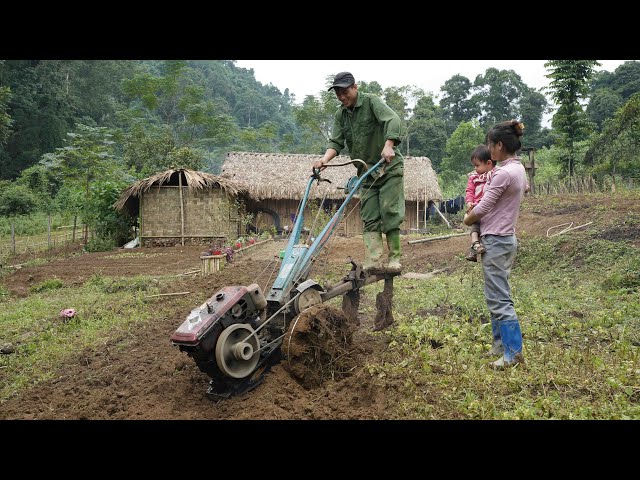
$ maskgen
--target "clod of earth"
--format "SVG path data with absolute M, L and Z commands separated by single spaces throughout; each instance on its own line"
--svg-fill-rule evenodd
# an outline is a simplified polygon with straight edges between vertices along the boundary
M 352 337 L 355 325 L 349 321 L 342 311 L 332 306 L 320 304 L 315 305 L 304 311 L 292 322 L 282 344 L 282 350 L 284 357 L 282 364 L 292 377 L 305 388 L 310 389 L 320 386 L 327 380 L 340 380 L 349 374 L 357 364 L 353 354 Z

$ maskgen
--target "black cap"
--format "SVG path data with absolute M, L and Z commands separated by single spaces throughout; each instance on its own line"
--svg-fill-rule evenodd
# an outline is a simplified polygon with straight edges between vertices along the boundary
M 329 91 L 334 88 L 338 87 L 343 88 L 349 87 L 355 83 L 355 79 L 353 75 L 349 72 L 339 72 L 335 77 L 333 83 L 329 89 Z

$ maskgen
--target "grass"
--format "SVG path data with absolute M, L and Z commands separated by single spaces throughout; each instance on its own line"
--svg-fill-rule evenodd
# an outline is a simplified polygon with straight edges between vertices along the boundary
M 48 215 L 43 212 L 37 212 L 31 214 L 12 217 L 0 216 L 0 241 L 10 239 L 11 233 L 11 225 L 13 224 L 15 235 L 24 236 L 32 236 L 44 234 L 45 242 L 48 225 Z M 53 231 L 57 231 L 62 227 L 68 226 L 73 224 L 73 215 L 52 214 L 51 217 L 51 227 Z M 80 228 L 80 222 L 78 222 L 78 228 Z
M 152 307 L 146 303 L 143 295 L 158 292 L 158 280 L 141 277 L 112 279 L 95 276 L 79 288 L 68 288 L 54 281 L 45 281 L 33 290 L 39 292 L 46 290 L 46 295 L 32 295 L 26 298 L 5 301 L 0 312 L 0 336 L 3 344 L 10 343 L 16 347 L 16 353 L 9 355 L 0 355 L 0 402 L 16 394 L 24 387 L 52 378 L 57 366 L 71 355 L 76 355 L 86 348 L 93 349 L 113 338 L 125 333 L 137 324 L 153 318 Z M 74 308 L 77 312 L 75 317 L 65 321 L 58 316 L 60 309 Z
M 400 408 L 407 417 L 424 419 L 640 419 L 640 306 L 639 299 L 640 283 L 634 274 L 640 261 L 639 250 L 625 244 L 605 241 L 584 242 L 584 238 L 575 236 L 570 239 L 542 238 L 521 242 L 511 281 L 516 310 L 521 321 L 526 364 L 504 371 L 495 372 L 487 367 L 488 358 L 482 356 L 490 349 L 491 331 L 482 290 L 482 273 L 480 264 L 462 267 L 455 273 L 424 281 L 397 279 L 395 283 L 394 311 L 397 327 L 388 331 L 392 337 L 390 358 L 369 368 L 373 375 L 395 376 L 404 379 L 402 392 L 398 392 Z M 365 287 L 374 294 L 382 289 L 378 284 Z M 366 315 L 375 315 L 373 304 L 366 307 Z

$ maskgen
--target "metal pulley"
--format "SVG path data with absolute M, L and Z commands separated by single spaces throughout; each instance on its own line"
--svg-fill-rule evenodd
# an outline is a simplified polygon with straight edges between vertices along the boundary
M 260 358 L 259 349 L 259 341 L 252 328 L 248 324 L 242 323 L 237 323 L 231 325 L 223 331 L 220 335 L 216 345 L 215 356 L 217 364 L 220 369 L 226 376 L 234 378 L 242 378 L 246 377 L 253 372 Z
M 349 178 L 345 186 L 343 187 L 337 187 L 340 189 L 345 191 L 345 194 L 348 194 L 352 192 L 355 188 L 358 181 L 358 177 L 356 176 L 351 176 L 353 177 Z

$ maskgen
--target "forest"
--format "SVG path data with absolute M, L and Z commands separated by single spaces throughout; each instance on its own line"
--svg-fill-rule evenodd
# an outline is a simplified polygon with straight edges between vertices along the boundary
M 360 90 L 379 94 L 401 117 L 403 123 L 402 154 L 430 157 L 445 199 L 463 193 L 472 151 L 495 123 L 515 117 L 525 124 L 523 152 L 534 148 L 538 185 L 589 178 L 608 187 L 599 191 L 525 195 L 517 222 L 518 254 L 509 283 L 521 325 L 526 362 L 498 372 L 488 367 L 492 323 L 485 304 L 483 264 L 464 260 L 470 238 L 442 224 L 429 225 L 429 233 L 407 233 L 402 249 L 403 274 L 393 284 L 393 325 L 373 331 L 387 280 L 362 286 L 345 343 L 346 349 L 307 364 L 317 369 L 294 369 L 289 350 L 252 391 L 219 401 L 206 394 L 210 377 L 169 339 L 195 308 L 231 286 L 261 285 L 263 293 L 277 276 L 288 239 L 275 235 L 238 252 L 215 274 L 203 274 L 202 244 L 171 247 L 115 248 L 131 238 L 133 221 L 112 208 L 125 187 L 169 168 L 188 168 L 218 174 L 228 151 L 323 154 L 338 99 L 325 89 L 303 99 L 256 81 L 253 70 L 238 68 L 235 61 L 67 60 L 0 60 L 0 248 L 13 236 L 36 237 L 48 250 L 0 251 L 0 420 L 517 420 L 640 420 L 640 188 L 640 61 L 625 61 L 612 72 L 599 70 L 597 60 L 550 60 L 545 63 L 549 86 L 539 91 L 526 85 L 516 71 L 490 68 L 474 79 L 454 74 L 435 95 L 411 86 L 394 87 L 359 82 Z M 365 253 L 362 237 L 335 235 L 314 263 L 313 280 L 325 290 L 344 281 Z M 50 230 L 72 227 L 73 240 L 56 246 Z M 313 307 L 342 315 L 343 295 Z M 76 220 L 93 234 L 77 242 Z M 455 228 L 464 212 L 448 217 Z M 327 85 L 337 72 L 325 72 Z
M 107 243 L 122 245 L 131 223 L 110 207 L 123 189 L 134 181 L 174 166 L 218 174 L 226 152 L 238 151 L 323 154 L 338 103 L 333 92 L 323 91 L 299 100 L 288 92 L 256 81 L 253 70 L 236 67 L 234 60 L 189 61 L 165 60 L 0 60 L 0 235 L 7 235 L 9 220 L 36 214 L 76 215 Z M 594 60 L 552 60 L 545 63 L 549 85 L 540 91 L 527 86 L 515 70 L 488 69 L 473 80 L 456 74 L 443 84 L 437 97 L 411 85 L 386 87 L 375 82 L 359 82 L 359 90 L 380 95 L 400 116 L 403 123 L 402 154 L 430 158 L 446 198 L 462 193 L 470 167 L 469 154 L 478 143 L 482 143 L 489 127 L 504 119 L 517 118 L 525 124 L 524 147 L 535 149 L 538 182 L 553 181 L 584 175 L 600 178 L 640 178 L 640 61 L 626 61 L 612 72 L 595 70 L 600 65 Z M 543 114 L 553 112 L 550 129 L 542 125 Z M 336 72 L 325 72 L 328 85 Z

